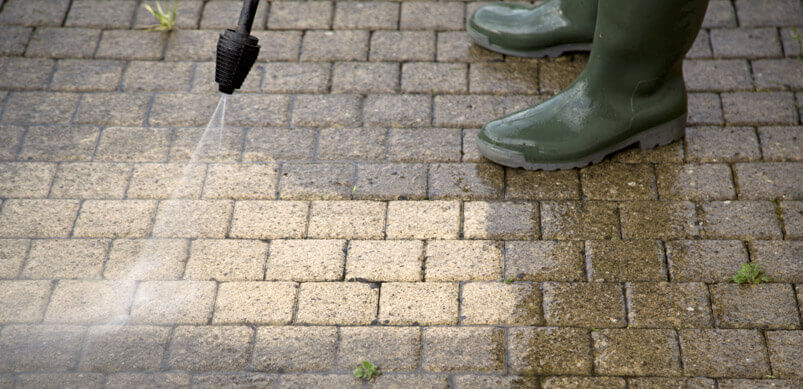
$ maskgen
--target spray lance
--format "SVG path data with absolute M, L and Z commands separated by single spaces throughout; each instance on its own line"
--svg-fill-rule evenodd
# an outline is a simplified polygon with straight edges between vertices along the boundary
M 236 30 L 228 29 L 221 34 L 217 43 L 215 80 L 219 85 L 219 91 L 229 95 L 241 87 L 257 57 L 260 49 L 257 38 L 250 35 L 251 29 L 259 0 L 244 0 Z

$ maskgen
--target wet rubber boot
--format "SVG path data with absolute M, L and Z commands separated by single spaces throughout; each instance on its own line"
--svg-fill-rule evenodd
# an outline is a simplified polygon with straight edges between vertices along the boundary
M 467 23 L 467 32 L 477 44 L 487 49 L 508 55 L 524 57 L 554 57 L 570 51 L 590 51 L 592 42 L 597 12 L 597 0 L 550 0 L 534 8 L 517 4 L 503 3 L 485 5 L 476 10 Z
M 683 136 L 687 112 L 687 99 L 682 70 L 682 60 L 698 34 L 709 0 L 600 0 L 594 42 L 588 63 L 577 79 L 564 90 L 547 101 L 488 123 L 478 135 L 478 147 L 485 157 L 502 165 L 533 170 L 551 170 L 576 168 L 599 162 L 607 155 L 637 143 L 644 150 L 669 143 Z

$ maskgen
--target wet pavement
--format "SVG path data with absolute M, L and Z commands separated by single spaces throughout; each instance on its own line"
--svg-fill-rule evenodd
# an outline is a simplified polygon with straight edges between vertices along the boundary
M 480 2 L 263 1 L 253 29 L 263 49 L 241 92 L 228 99 L 225 133 L 203 134 L 219 98 L 213 79 L 215 42 L 220 31 L 236 22 L 240 1 L 179 1 L 178 30 L 168 33 L 143 31 L 152 19 L 135 0 L 0 0 L 0 387 L 315 387 L 708 388 L 801 387 L 803 378 L 803 185 L 801 9 L 797 0 L 712 0 L 703 28 L 684 65 L 689 95 L 689 118 L 684 140 L 649 151 L 625 150 L 592 167 L 561 172 L 531 172 L 494 165 L 479 155 L 474 137 L 484 122 L 550 98 L 582 71 L 588 56 L 579 54 L 553 59 L 517 59 L 472 46 L 464 30 L 465 19 Z M 727 282 L 744 263 L 758 263 L 770 282 L 746 287 Z M 384 375 L 362 384 L 351 373 L 363 359 L 378 365 Z

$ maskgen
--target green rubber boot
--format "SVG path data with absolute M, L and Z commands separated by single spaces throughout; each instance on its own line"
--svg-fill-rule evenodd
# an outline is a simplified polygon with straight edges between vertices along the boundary
M 576 80 L 564 90 L 545 102 L 487 123 L 478 136 L 478 145 L 483 156 L 504 166 L 549 170 L 576 168 L 599 162 L 607 155 L 637 143 L 644 150 L 669 143 L 683 136 L 687 110 L 687 99 L 682 70 L 682 60 L 698 34 L 709 0 L 600 0 L 593 47 L 586 67 Z
M 516 4 L 502 3 L 485 5 L 474 12 L 467 24 L 467 32 L 477 44 L 487 49 L 508 55 L 524 57 L 555 57 L 569 51 L 590 51 L 592 42 L 597 12 L 597 0 L 551 0 L 534 8 Z

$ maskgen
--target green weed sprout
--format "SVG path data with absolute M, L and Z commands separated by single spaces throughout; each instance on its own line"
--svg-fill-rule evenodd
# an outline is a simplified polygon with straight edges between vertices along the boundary
M 368 361 L 362 361 L 362 363 L 353 371 L 353 375 L 357 378 L 362 380 L 369 381 L 376 377 L 380 376 L 382 374 L 379 369 L 376 365 Z
M 791 27 L 790 35 L 797 43 L 799 52 L 798 59 L 799 60 L 803 59 L 803 57 L 799 54 L 803 54 L 803 42 L 801 39 L 801 35 L 795 27 Z
M 177 19 L 176 6 L 176 0 L 174 0 L 172 11 L 165 5 L 163 10 L 162 2 L 158 0 L 155 3 L 156 9 L 147 4 L 143 4 L 143 7 L 155 17 L 159 21 L 159 25 L 154 25 L 148 26 L 148 31 L 169 31 L 173 30 Z
M 730 281 L 739 284 L 758 284 L 768 282 L 770 281 L 768 277 L 763 275 L 763 272 L 760 268 L 758 263 L 745 263 L 738 271 L 735 276 L 732 277 Z

